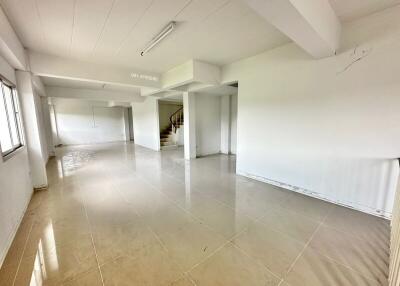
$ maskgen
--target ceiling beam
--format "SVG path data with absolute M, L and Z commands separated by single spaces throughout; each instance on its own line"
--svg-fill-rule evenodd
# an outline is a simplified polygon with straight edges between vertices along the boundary
M 161 88 L 160 75 L 155 73 L 150 73 L 137 70 L 106 66 L 78 61 L 30 51 L 29 56 L 30 68 L 33 75 L 69 79 L 84 81 L 101 83 L 127 86 Z
M 183 64 L 173 68 L 170 70 L 162 74 L 162 89 L 173 89 L 180 86 L 185 85 L 196 82 L 201 83 L 215 85 L 219 84 L 220 80 L 220 74 L 221 72 L 219 67 L 208 63 L 197 60 L 189 60 Z
M 47 96 L 53 98 L 69 98 L 87 100 L 100 101 L 104 101 L 108 102 L 110 101 L 131 103 L 129 102 L 143 102 L 145 98 L 138 93 L 122 92 L 111 91 L 98 89 L 90 89 L 59 87 L 46 86 L 46 92 Z
M 40 77 L 36 76 L 32 76 L 32 81 L 35 91 L 41 96 L 47 96 L 46 93 L 45 87 Z
M 221 76 L 221 70 L 219 66 L 214 65 L 204 62 L 192 59 L 181 65 L 177 66 L 162 74 L 161 80 L 162 84 L 162 89 L 142 89 L 141 92 L 142 96 L 148 96 L 165 97 L 174 96 L 178 93 L 179 94 L 185 91 L 191 92 L 206 87 L 215 86 L 220 84 Z
M 263 17 L 291 39 L 298 45 L 315 58 L 321 58 L 334 55 L 339 46 L 341 27 L 340 22 L 328 0 L 244 0 L 247 4 Z
M 8 19 L 4 12 L 0 6 L 0 54 L 14 69 L 25 70 L 26 68 L 25 52 L 24 48 L 19 39 L 8 20 Z

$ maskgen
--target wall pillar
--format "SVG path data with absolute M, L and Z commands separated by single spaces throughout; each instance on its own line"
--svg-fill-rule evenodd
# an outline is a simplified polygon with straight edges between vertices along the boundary
M 231 135 L 231 95 L 225 95 L 221 97 L 221 153 L 225 154 L 229 154 L 231 150 L 230 151 Z
M 184 117 L 184 151 L 185 159 L 188 160 L 196 158 L 196 125 L 195 102 L 195 93 L 184 92 L 183 95 Z
M 39 106 L 35 106 L 39 103 L 35 98 L 35 93 L 31 73 L 24 71 L 16 71 L 17 86 L 23 118 L 25 135 L 25 142 L 28 152 L 33 188 L 40 188 L 47 187 L 48 183 L 46 169 L 46 160 L 44 152 L 44 148 L 47 148 L 45 138 L 41 138 L 41 133 L 39 127 L 39 118 L 38 114 Z
M 129 142 L 130 140 L 130 124 L 129 119 L 130 121 L 128 110 L 129 109 L 124 107 L 123 110 L 124 121 L 125 137 L 125 141 Z
M 46 97 L 41 97 L 42 108 L 43 114 L 43 123 L 45 128 L 47 147 L 49 156 L 55 156 L 55 145 L 53 141 L 52 128 L 51 123 L 50 106 L 48 102 L 48 98 Z
M 50 121 L 51 125 L 52 140 L 54 145 L 55 146 L 59 145 L 58 127 L 57 122 L 57 118 L 56 114 L 55 107 L 53 104 L 49 104 Z

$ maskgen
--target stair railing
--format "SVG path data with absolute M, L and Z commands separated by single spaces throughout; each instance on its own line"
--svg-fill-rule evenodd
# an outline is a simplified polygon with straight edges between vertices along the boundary
M 173 132 L 176 133 L 178 126 L 178 125 L 182 125 L 183 121 L 183 107 L 182 107 L 179 109 L 171 115 L 169 119 L 171 124 L 173 128 Z

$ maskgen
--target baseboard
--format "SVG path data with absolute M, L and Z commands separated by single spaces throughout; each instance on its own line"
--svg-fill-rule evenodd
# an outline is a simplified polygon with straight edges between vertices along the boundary
M 33 190 L 35 192 L 44 191 L 48 189 L 48 185 L 44 186 L 38 187 L 34 187 Z
M 14 227 L 14 229 L 10 235 L 7 241 L 6 247 L 2 252 L 0 255 L 0 268 L 1 268 L 4 262 L 6 256 L 9 250 L 17 232 L 20 225 L 23 219 L 28 208 L 30 202 L 34 193 L 35 192 L 32 192 L 30 197 L 26 204 L 23 212 L 19 219 L 17 224 Z
M 245 177 L 273 185 L 281 188 L 299 193 L 308 196 L 335 204 L 359 211 L 379 217 L 390 220 L 392 216 L 392 213 L 381 210 L 379 210 L 363 205 L 352 202 L 345 201 L 332 199 L 327 196 L 314 191 L 309 190 L 274 180 L 269 179 L 264 177 L 251 174 L 243 171 L 237 170 L 237 174 Z

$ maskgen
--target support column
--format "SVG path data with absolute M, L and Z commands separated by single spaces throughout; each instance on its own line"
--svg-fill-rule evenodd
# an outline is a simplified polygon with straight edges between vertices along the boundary
M 184 92 L 183 95 L 184 117 L 184 149 L 185 159 L 188 160 L 196 158 L 196 125 L 195 102 L 195 93 Z
M 125 141 L 128 142 L 130 141 L 130 130 L 128 108 L 125 108 L 124 106 L 123 111 L 124 121 L 125 137 Z
M 58 128 L 57 121 L 57 117 L 55 107 L 53 104 L 49 104 L 50 119 L 51 121 L 52 138 L 54 146 L 60 145 L 59 144 Z
M 48 150 L 49 157 L 55 156 L 55 145 L 53 141 L 53 139 L 51 123 L 50 106 L 48 102 L 48 98 L 46 97 L 41 97 L 42 108 L 43 114 L 43 122 L 45 130 L 47 146 Z
M 45 138 L 41 138 L 40 126 L 38 113 L 39 107 L 35 105 L 41 101 L 35 100 L 35 91 L 33 86 L 31 73 L 24 71 L 16 71 L 17 86 L 21 107 L 23 117 L 25 136 L 25 143 L 28 151 L 33 187 L 36 188 L 43 188 L 48 186 L 46 167 L 46 160 L 44 152 L 44 148 L 46 148 Z
M 225 95 L 221 97 L 221 153 L 225 154 L 229 154 L 230 153 L 231 133 L 231 95 Z

